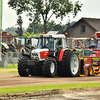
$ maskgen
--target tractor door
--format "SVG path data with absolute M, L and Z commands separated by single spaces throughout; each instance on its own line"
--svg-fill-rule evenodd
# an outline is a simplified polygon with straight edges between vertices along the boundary
M 46 46 L 48 47 L 49 51 L 49 55 L 50 55 L 54 56 L 55 54 L 55 47 L 54 43 L 55 45 L 54 38 L 48 38 L 44 40 L 46 40 Z
M 56 55 L 57 59 L 58 58 L 63 45 L 62 44 L 62 38 L 58 38 L 57 37 L 55 46 L 57 51 L 55 55 Z
M 55 54 L 55 49 L 54 38 L 50 37 L 40 37 L 38 40 L 37 48 L 43 48 L 41 49 L 45 48 L 49 49 L 49 54 L 50 56 L 54 56 Z

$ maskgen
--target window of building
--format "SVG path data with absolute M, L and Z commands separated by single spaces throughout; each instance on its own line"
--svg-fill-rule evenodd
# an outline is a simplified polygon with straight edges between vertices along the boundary
M 85 25 L 81 25 L 81 33 L 84 33 L 85 31 Z

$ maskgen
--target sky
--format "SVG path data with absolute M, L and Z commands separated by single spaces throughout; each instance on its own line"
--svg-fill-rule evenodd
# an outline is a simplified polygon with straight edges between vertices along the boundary
M 77 21 L 83 17 L 94 18 L 100 18 L 100 0 L 80 0 L 80 1 L 83 5 L 81 9 L 81 12 L 77 12 L 79 13 L 77 15 L 74 19 L 71 14 L 70 17 L 70 22 Z M 9 8 L 9 5 L 7 4 L 8 0 L 2 0 L 3 2 L 3 7 L 2 22 L 2 29 L 6 29 L 6 28 L 10 27 L 14 26 L 12 27 L 17 27 L 16 24 L 16 22 L 18 18 L 15 11 L 13 9 Z M 22 16 L 23 22 L 23 26 L 25 29 L 29 26 L 30 22 L 28 17 L 27 17 L 25 13 L 23 13 Z M 59 17 L 57 20 L 54 16 L 53 16 L 51 20 L 54 20 L 57 24 L 61 22 L 63 23 L 61 24 L 66 24 L 68 21 L 68 17 L 66 16 L 63 20 L 62 22 Z M 73 3 L 78 0 L 71 0 L 73 1 Z

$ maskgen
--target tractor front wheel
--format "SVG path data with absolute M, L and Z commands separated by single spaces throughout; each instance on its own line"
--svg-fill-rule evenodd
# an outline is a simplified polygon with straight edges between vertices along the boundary
M 19 59 L 18 66 L 18 72 L 20 76 L 29 76 L 29 68 L 27 68 L 27 60 L 28 58 L 23 56 Z
M 43 69 L 43 75 L 46 77 L 54 77 L 56 73 L 57 63 L 55 58 L 51 57 L 47 57 L 44 62 L 43 67 L 42 71 Z

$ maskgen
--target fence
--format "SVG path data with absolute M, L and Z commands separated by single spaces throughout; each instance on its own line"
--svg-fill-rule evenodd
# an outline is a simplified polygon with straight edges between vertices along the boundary
M 8 52 L 6 55 L 2 56 L 2 61 L 8 61 L 8 63 L 18 63 L 18 59 L 21 57 L 21 53 L 17 52 Z

